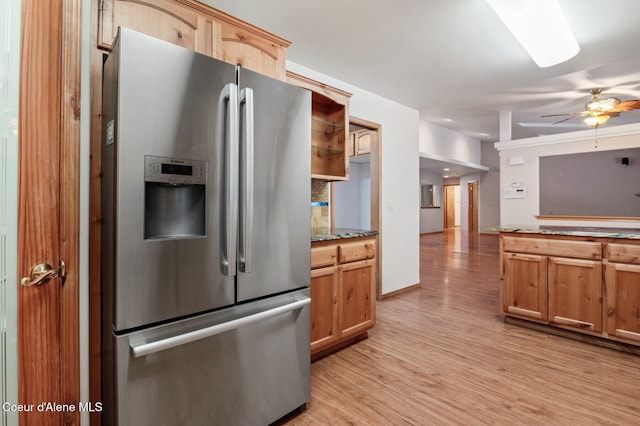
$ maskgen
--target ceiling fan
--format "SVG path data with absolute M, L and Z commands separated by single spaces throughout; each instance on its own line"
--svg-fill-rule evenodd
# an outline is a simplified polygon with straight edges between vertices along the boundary
M 585 111 L 574 113 L 544 115 L 540 117 L 569 116 L 569 117 L 553 123 L 558 124 L 575 118 L 586 117 L 583 122 L 592 127 L 597 127 L 603 124 L 611 117 L 618 117 L 622 112 L 640 109 L 640 99 L 636 99 L 624 101 L 614 97 L 604 98 L 597 97 L 603 90 L 599 88 L 594 88 L 590 92 L 594 97 L 585 104 Z

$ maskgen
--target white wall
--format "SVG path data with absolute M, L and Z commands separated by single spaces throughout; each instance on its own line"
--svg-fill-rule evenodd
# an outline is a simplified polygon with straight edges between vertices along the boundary
M 588 130 L 563 134 L 496 143 L 495 147 L 499 150 L 500 164 L 500 190 L 511 187 L 514 182 L 527 188 L 527 197 L 523 199 L 501 199 L 500 218 L 500 226 L 523 225 L 554 225 L 577 226 L 620 227 L 640 228 L 640 223 L 636 221 L 573 221 L 539 220 L 535 217 L 539 212 L 539 157 L 544 156 L 640 147 L 640 124 L 632 124 L 598 129 L 597 135 L 594 130 Z M 523 164 L 509 165 L 510 160 L 522 160 Z
M 420 208 L 420 233 L 426 233 L 439 232 L 443 231 L 444 221 L 444 207 L 442 206 L 443 196 L 443 177 L 441 174 L 429 172 L 425 170 L 420 170 L 420 184 L 432 184 L 438 186 L 439 196 L 441 207 L 439 208 Z
M 415 190 L 416 184 L 419 180 L 419 115 L 418 111 L 392 101 L 347 83 L 307 68 L 302 65 L 287 61 L 287 69 L 349 92 L 353 94 L 350 100 L 350 115 L 382 125 L 381 136 L 382 163 L 381 168 L 381 213 L 382 293 L 386 294 L 419 283 L 419 192 Z
M 419 131 L 419 152 L 436 155 L 440 157 L 476 164 L 481 164 L 481 149 L 479 140 L 446 128 L 425 120 L 420 120 Z
M 335 227 L 340 228 L 365 229 L 371 229 L 371 197 L 370 162 L 359 163 L 351 161 L 349 167 L 349 180 L 336 182 L 333 185 L 333 207 Z

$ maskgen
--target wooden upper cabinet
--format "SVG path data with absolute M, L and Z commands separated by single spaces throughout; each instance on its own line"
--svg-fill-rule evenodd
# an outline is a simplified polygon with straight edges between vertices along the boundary
M 239 64 L 246 68 L 285 81 L 286 49 L 290 43 L 286 40 L 194 0 L 100 0 L 98 24 L 98 47 L 108 50 L 116 34 L 118 26 L 124 26 L 155 37 L 233 64 Z
M 352 94 L 289 71 L 286 75 L 286 81 L 293 84 L 311 91 L 312 97 L 311 169 L 311 178 L 330 181 L 349 180 L 349 154 L 348 103 Z
M 286 48 L 289 43 L 282 39 L 278 42 L 270 38 L 265 38 L 263 34 L 257 33 L 227 22 L 215 23 L 216 35 L 214 42 L 214 57 L 233 64 L 238 64 L 243 67 L 284 81 L 286 77 Z
M 101 0 L 101 6 L 99 10 L 98 33 L 98 46 L 105 49 L 109 49 L 120 25 L 181 46 L 192 50 L 211 55 L 211 43 L 207 43 L 207 21 L 206 16 L 184 5 L 172 0 L 156 0 L 152 1 L 136 0 Z

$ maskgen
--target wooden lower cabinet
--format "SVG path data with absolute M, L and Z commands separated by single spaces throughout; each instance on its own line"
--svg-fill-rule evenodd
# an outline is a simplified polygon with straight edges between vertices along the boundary
M 550 257 L 548 264 L 548 318 L 552 323 L 569 327 L 573 327 L 598 333 L 602 331 L 602 261 Z
M 325 242 L 312 243 L 311 264 L 311 351 L 312 357 L 328 353 L 341 347 L 350 341 L 366 334 L 375 325 L 375 285 L 376 281 L 375 238 L 365 238 L 357 241 Z
M 314 353 L 334 344 L 338 341 L 337 310 L 337 282 L 338 271 L 336 266 L 311 270 L 311 352 Z
M 344 264 L 338 266 L 338 321 L 340 333 L 343 338 L 351 337 L 362 333 L 373 327 L 375 320 L 375 260 L 365 260 Z
M 545 256 L 516 253 L 506 253 L 503 258 L 504 264 L 503 288 L 502 293 L 503 309 L 504 313 L 510 313 L 538 320 L 547 320 L 547 260 Z
M 640 345 L 640 241 L 621 243 L 612 238 L 572 238 L 555 239 L 509 236 L 501 235 L 502 281 L 501 310 L 506 315 L 632 344 Z
M 607 299 L 607 333 L 612 336 L 631 340 L 640 344 L 640 264 L 626 264 L 605 262 L 605 284 Z

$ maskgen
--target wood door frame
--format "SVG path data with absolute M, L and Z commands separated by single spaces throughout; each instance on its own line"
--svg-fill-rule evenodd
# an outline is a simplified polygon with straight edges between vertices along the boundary
M 376 271 L 376 299 L 381 301 L 382 297 L 382 228 L 381 194 L 382 172 L 382 125 L 371 121 L 352 116 L 349 116 L 349 123 L 364 127 L 374 132 L 374 136 L 372 141 L 370 154 L 371 158 L 370 165 L 371 199 L 371 210 L 370 214 L 371 218 L 371 229 L 377 230 L 379 234 L 377 238 Z M 331 201 L 331 219 L 333 228 L 333 198 Z M 333 189 L 330 196 L 333 197 Z
M 67 273 L 65 279 L 56 279 L 37 287 L 19 287 L 18 296 L 19 403 L 24 404 L 47 402 L 74 405 L 76 411 L 20 413 L 20 425 L 53 423 L 78 424 L 80 415 L 77 409 L 80 398 L 79 297 L 80 147 L 80 107 L 82 0 L 22 0 L 22 18 L 20 72 L 19 170 L 18 276 L 29 276 L 32 266 L 45 261 L 56 267 L 60 258 L 65 260 Z

